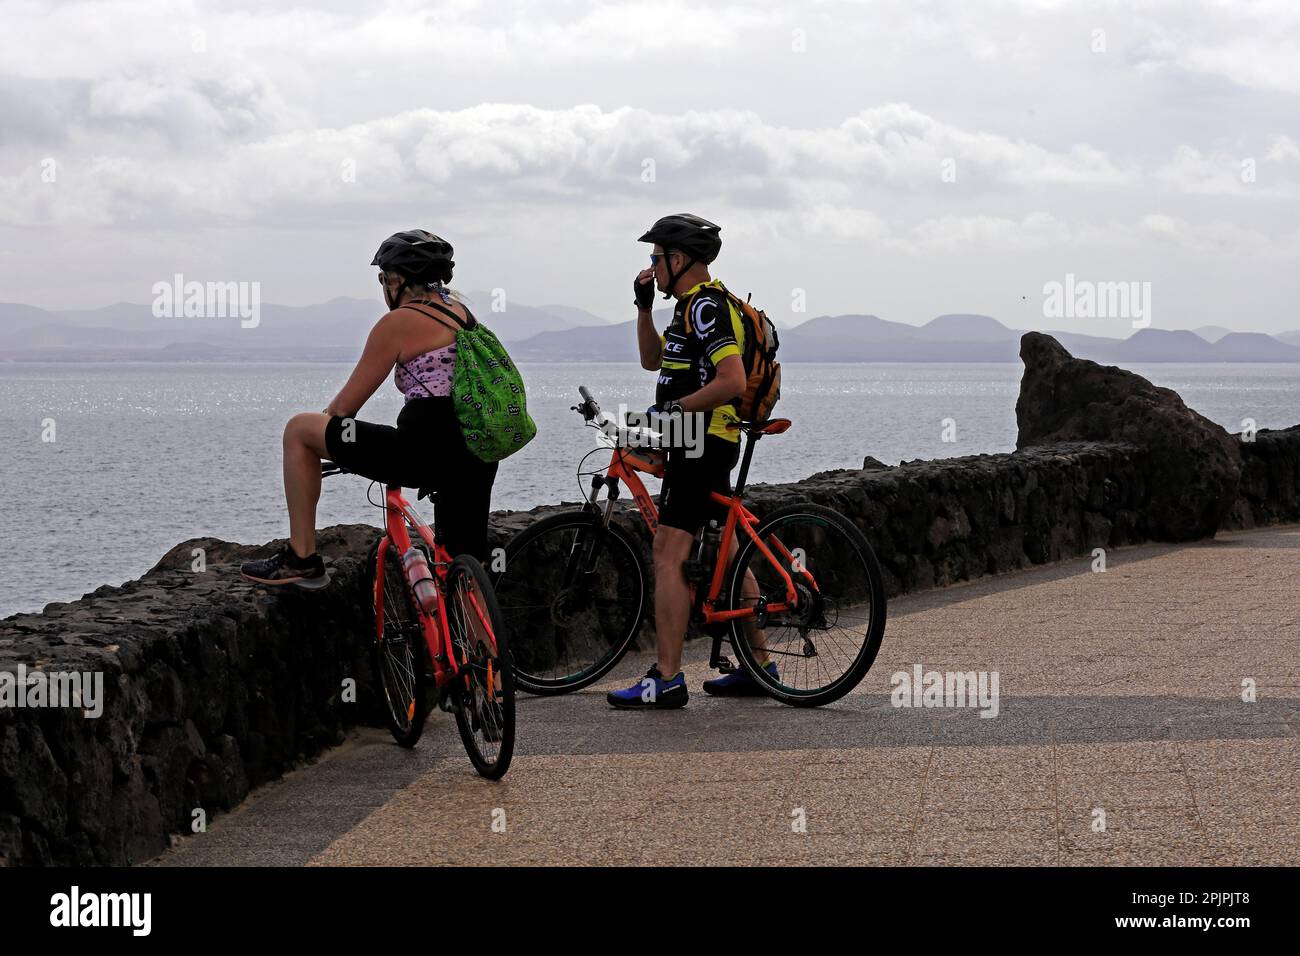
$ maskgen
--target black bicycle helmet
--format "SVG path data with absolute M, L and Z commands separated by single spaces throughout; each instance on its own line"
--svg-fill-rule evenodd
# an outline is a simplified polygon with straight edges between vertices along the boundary
M 386 272 L 392 272 L 403 276 L 413 282 L 424 282 L 449 281 L 452 277 L 454 265 L 452 244 L 428 231 L 416 229 L 397 233 L 385 240 L 381 245 L 372 262 Z
M 714 262 L 721 248 L 720 226 L 691 213 L 682 213 L 662 217 L 638 241 L 658 244 L 666 250 L 678 250 L 694 260 L 707 264 Z

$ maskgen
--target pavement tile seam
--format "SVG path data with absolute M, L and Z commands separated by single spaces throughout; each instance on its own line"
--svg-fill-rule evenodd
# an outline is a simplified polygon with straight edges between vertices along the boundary
M 921 782 L 921 791 L 919 803 L 913 818 L 908 840 L 908 849 L 906 861 L 910 863 L 913 858 L 918 837 L 918 832 L 925 810 L 931 773 L 935 757 L 935 748 L 931 746 Z
M 1061 745 L 1057 738 L 1056 723 L 1052 722 L 1050 726 L 1052 759 L 1051 764 L 1051 783 L 1053 798 L 1053 818 L 1056 840 L 1056 852 L 1053 864 L 1059 865 L 1061 857 L 1061 838 L 1064 831 L 1063 826 L 1060 796 L 1061 756 Z

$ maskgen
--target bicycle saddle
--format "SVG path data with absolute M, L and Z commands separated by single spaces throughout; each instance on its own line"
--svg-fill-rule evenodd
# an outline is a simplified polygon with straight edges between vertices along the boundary
M 782 418 L 777 418 L 759 422 L 743 421 L 726 425 L 731 430 L 741 429 L 752 435 L 774 435 L 783 433 L 791 427 L 793 421 Z

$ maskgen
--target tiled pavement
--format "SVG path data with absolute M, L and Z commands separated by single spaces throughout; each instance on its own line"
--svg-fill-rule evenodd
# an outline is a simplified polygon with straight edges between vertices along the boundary
M 895 600 L 880 657 L 858 690 L 830 707 L 803 711 L 764 700 L 716 700 L 694 691 L 708 674 L 703 642 L 687 648 L 691 704 L 679 712 L 613 713 L 603 702 L 603 690 L 640 676 L 647 662 L 627 660 L 605 685 L 559 699 L 520 698 L 518 752 L 506 780 L 492 785 L 473 774 L 449 716 L 433 714 L 419 748 L 404 752 L 379 731 L 364 731 L 316 763 L 287 776 L 153 864 L 719 864 L 1296 864 L 1300 859 L 1300 527 L 1222 535 L 1212 543 L 1113 550 L 1106 573 L 1093 573 L 1088 559 Z M 889 676 L 919 663 L 925 670 L 998 672 L 1000 714 L 982 719 L 974 710 L 892 708 Z M 1244 680 L 1255 681 L 1256 702 L 1241 699 Z

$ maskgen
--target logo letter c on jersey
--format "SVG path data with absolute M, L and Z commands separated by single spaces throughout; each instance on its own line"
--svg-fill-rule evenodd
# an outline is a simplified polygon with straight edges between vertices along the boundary
M 709 331 L 711 331 L 716 322 L 716 310 L 711 307 L 715 304 L 705 298 L 701 298 L 691 305 L 691 325 L 697 337 L 704 338 Z

